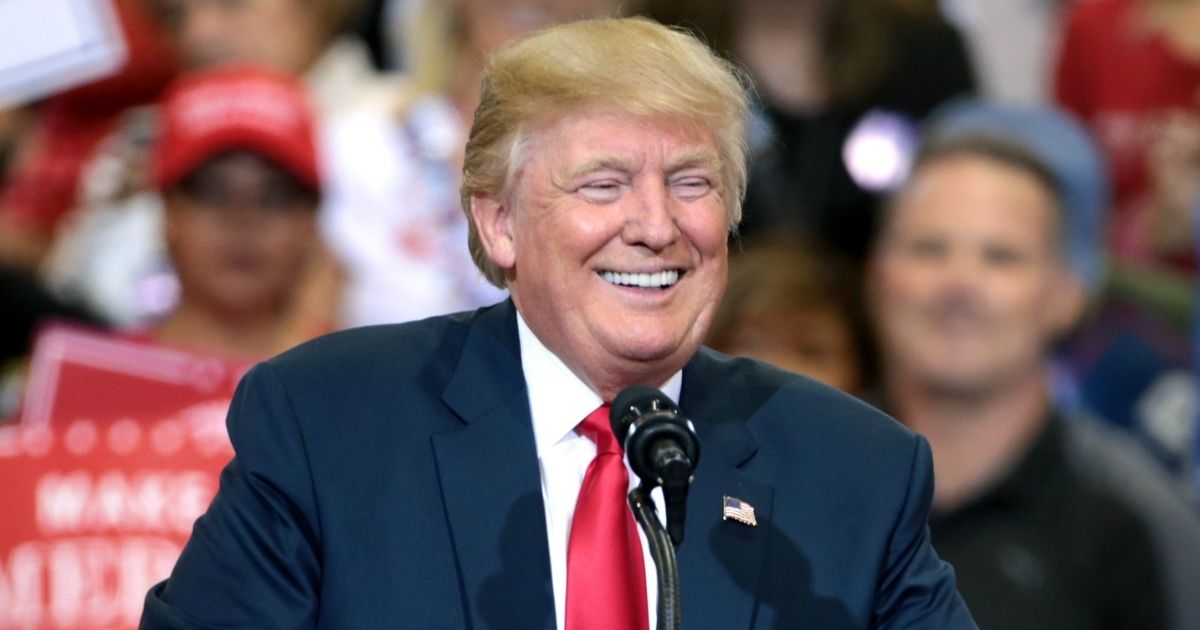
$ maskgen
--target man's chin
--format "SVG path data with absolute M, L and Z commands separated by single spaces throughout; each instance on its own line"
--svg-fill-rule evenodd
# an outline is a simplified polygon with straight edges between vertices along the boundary
M 666 342 L 662 340 L 651 339 L 639 340 L 634 337 L 622 339 L 620 344 L 612 349 L 611 354 L 625 362 L 650 366 L 660 366 L 676 363 L 680 364 L 675 369 L 680 369 L 698 348 L 698 344 L 692 345 L 685 342 Z

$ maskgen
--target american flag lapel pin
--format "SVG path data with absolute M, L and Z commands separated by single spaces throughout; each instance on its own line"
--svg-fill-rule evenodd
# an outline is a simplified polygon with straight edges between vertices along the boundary
M 751 504 L 736 497 L 725 495 L 723 498 L 723 505 L 722 520 L 726 521 L 731 520 L 753 527 L 757 527 L 757 520 L 755 514 L 754 508 Z

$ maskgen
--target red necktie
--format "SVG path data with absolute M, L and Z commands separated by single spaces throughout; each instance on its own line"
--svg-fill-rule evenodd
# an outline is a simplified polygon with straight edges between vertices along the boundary
M 575 508 L 568 545 L 567 588 L 565 619 L 566 630 L 648 630 L 645 573 L 642 550 L 633 515 L 627 503 L 628 477 L 621 448 L 609 426 L 609 405 L 603 405 L 587 417 L 576 430 L 596 443 L 597 453 L 587 469 Z

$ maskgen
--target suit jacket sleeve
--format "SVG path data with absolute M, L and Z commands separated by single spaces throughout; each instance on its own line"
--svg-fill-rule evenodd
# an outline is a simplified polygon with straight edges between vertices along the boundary
M 927 440 L 917 435 L 909 473 L 908 493 L 904 500 L 900 515 L 891 536 L 876 596 L 873 627 L 890 629 L 917 628 L 974 629 L 976 625 L 957 591 L 953 569 L 938 557 L 931 543 L 927 523 L 933 494 L 933 476 L 931 452 Z
M 319 527 L 305 444 L 286 390 L 269 364 L 259 364 L 241 381 L 230 408 L 227 425 L 236 456 L 221 474 L 219 491 L 205 515 L 199 519 L 170 577 L 148 593 L 140 628 L 148 630 L 240 627 L 297 629 L 315 627 L 320 576 Z

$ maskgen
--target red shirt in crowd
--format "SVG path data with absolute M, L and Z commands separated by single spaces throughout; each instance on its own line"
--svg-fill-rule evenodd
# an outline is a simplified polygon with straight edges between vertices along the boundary
M 1110 161 L 1117 206 L 1110 223 L 1110 244 L 1117 256 L 1124 258 L 1143 258 L 1148 255 L 1147 232 L 1152 208 L 1146 199 L 1148 192 L 1147 151 L 1156 127 L 1168 112 L 1182 110 L 1200 116 L 1200 63 L 1185 60 L 1171 50 L 1162 36 L 1150 30 L 1141 14 L 1140 0 L 1091 0 L 1072 3 L 1066 16 L 1064 38 L 1054 84 L 1057 101 L 1088 124 Z

